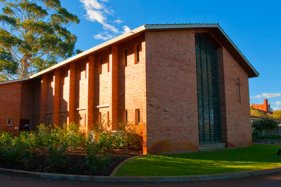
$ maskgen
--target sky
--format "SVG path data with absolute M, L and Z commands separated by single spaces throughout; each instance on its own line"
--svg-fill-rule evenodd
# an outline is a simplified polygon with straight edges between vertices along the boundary
M 86 50 L 107 40 L 144 24 L 165 23 L 218 23 L 261 75 L 257 78 L 250 79 L 250 103 L 262 103 L 264 98 L 268 98 L 273 109 L 281 109 L 281 8 L 281 0 L 231 0 L 233 1 L 220 0 L 121 0 L 61 0 L 62 5 L 70 11 L 78 16 L 80 20 L 79 25 L 72 25 L 68 28 L 78 37 L 76 47 L 82 50 Z

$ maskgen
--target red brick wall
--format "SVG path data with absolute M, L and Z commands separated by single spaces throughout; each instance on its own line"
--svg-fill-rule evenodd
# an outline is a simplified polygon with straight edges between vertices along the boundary
M 22 83 L 22 87 L 21 96 L 20 101 L 21 99 L 21 110 L 20 108 L 21 115 L 20 119 L 30 120 L 30 125 L 32 125 L 33 121 L 34 112 L 34 108 L 35 94 L 35 80 L 31 80 L 33 81 L 26 81 Z
M 66 67 L 61 69 L 61 84 L 60 89 L 61 87 L 60 102 L 60 125 L 63 125 L 67 123 L 68 122 L 68 118 L 69 102 L 69 70 L 69 66 Z
M 100 113 L 102 119 L 101 120 L 105 128 L 111 129 L 110 122 L 111 124 L 111 91 L 112 87 L 111 82 L 112 84 L 110 69 L 108 72 L 109 62 L 109 56 L 111 52 L 112 51 L 104 51 L 97 54 L 97 68 L 98 70 L 96 78 L 97 84 L 96 82 L 95 87 L 96 95 L 95 93 L 96 99 L 96 107 L 98 107 L 97 112 Z M 107 115 L 109 111 L 110 116 L 108 121 Z M 103 106 L 104 107 L 99 107 L 101 106 Z M 98 116 L 95 117 L 98 118 Z
M 21 83 L 19 82 L 14 82 L 16 83 L 0 84 L 0 130 L 3 130 L 15 133 L 19 132 L 18 131 L 20 118 L 21 112 L 20 113 L 21 105 Z M 12 126 L 7 127 L 7 119 L 12 119 L 13 123 Z
M 227 142 L 227 146 L 247 146 L 252 143 L 251 132 L 249 104 L 249 93 L 248 76 L 244 69 L 243 69 L 227 50 L 224 47 L 223 52 L 224 71 L 225 83 L 225 98 L 226 108 Z M 238 79 L 240 79 L 240 92 L 241 98 L 239 95 Z
M 198 149 L 198 125 L 197 102 L 197 89 L 195 49 L 195 36 L 193 30 L 188 31 L 150 32 L 146 32 L 146 44 L 147 82 L 147 129 L 148 153 L 179 152 Z
M 121 44 L 120 43 L 119 49 L 119 53 L 118 82 L 119 86 L 118 90 L 119 98 L 118 102 L 119 108 L 119 122 L 125 122 L 125 111 L 127 111 L 127 127 L 134 129 L 138 133 L 143 136 L 144 145 L 143 150 L 145 154 L 147 151 L 146 132 L 145 128 L 146 128 L 147 119 L 146 100 L 146 44 L 145 40 L 144 35 L 139 37 Z M 140 109 L 140 123 L 136 124 L 135 121 L 135 113 L 136 109 Z M 136 46 L 139 45 L 139 62 L 136 62 Z M 125 66 L 125 50 L 127 50 L 127 66 Z
M 144 38 L 139 38 L 132 41 L 124 44 L 120 47 L 119 56 L 119 103 L 120 101 L 119 110 L 119 117 L 121 122 L 124 118 L 124 111 L 127 110 L 128 118 L 128 123 L 135 124 L 135 109 L 140 109 L 141 116 L 141 122 L 146 123 L 146 77 L 145 73 L 146 69 L 146 62 L 145 55 L 146 43 L 144 42 Z M 141 45 L 140 57 L 140 61 L 137 63 L 135 63 L 135 48 L 137 44 Z M 128 51 L 127 60 L 127 65 L 126 68 L 124 64 L 125 59 L 125 55 L 124 53 L 126 49 Z
M 55 89 L 54 87 L 55 85 L 54 72 L 52 72 L 48 74 L 47 92 L 47 102 L 46 107 L 47 105 L 46 110 L 46 123 L 48 124 L 52 124 L 53 122 L 53 112 L 54 104 L 53 106 L 54 102 L 54 96 L 55 92 L 54 94 Z
M 76 100 L 77 114 L 76 123 L 80 125 L 80 128 L 81 130 L 86 132 L 87 131 L 86 126 L 86 119 L 87 121 L 86 113 L 88 98 L 87 99 L 88 86 L 87 79 L 88 79 L 86 62 L 84 60 L 78 63 L 77 64 L 77 68 L 76 87 Z
M 40 122 L 40 102 L 41 86 L 41 79 L 39 78 L 35 78 L 37 79 L 33 80 L 33 108 L 32 125 L 32 129 L 35 129 L 36 127 Z

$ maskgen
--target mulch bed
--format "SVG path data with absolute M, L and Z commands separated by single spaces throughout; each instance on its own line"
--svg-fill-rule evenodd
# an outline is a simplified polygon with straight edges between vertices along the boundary
M 4 168 L 29 171 L 38 172 L 55 173 L 68 174 L 85 175 L 89 175 L 108 176 L 114 169 L 117 165 L 128 158 L 137 155 L 135 154 L 126 153 L 124 154 L 119 153 L 117 154 L 113 154 L 107 155 L 105 161 L 97 164 L 98 169 L 95 171 L 91 170 L 88 166 L 86 156 L 85 154 L 69 154 L 61 160 L 55 160 L 56 165 L 50 166 L 46 154 L 33 154 L 29 161 L 25 163 L 20 161 L 15 162 L 7 161 L 0 157 L 0 168 Z M 99 158 L 104 159 L 105 155 L 101 155 Z

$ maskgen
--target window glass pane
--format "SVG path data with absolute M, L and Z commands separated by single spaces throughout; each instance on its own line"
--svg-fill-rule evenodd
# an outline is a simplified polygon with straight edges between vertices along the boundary
M 218 61 L 217 52 L 217 48 L 211 40 L 209 36 L 205 34 L 196 34 L 196 57 L 197 79 L 197 83 L 198 105 L 198 115 L 199 135 L 200 143 L 208 143 L 221 142 L 221 116 L 220 111 L 219 88 Z

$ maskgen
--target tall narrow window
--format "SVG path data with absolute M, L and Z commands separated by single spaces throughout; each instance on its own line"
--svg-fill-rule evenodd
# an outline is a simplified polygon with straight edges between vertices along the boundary
M 135 54 L 135 64 L 139 63 L 140 59 L 140 57 L 141 45 L 139 44 L 136 45 Z
M 126 67 L 127 66 L 128 54 L 128 50 L 126 48 L 124 51 L 124 66 Z
M 236 82 L 238 89 L 238 102 L 242 103 L 241 102 L 241 83 L 240 78 L 237 78 L 237 82 Z
M 99 74 L 102 74 L 102 70 L 103 58 L 100 58 L 99 63 Z
M 110 124 L 110 118 L 109 111 L 107 111 L 107 124 L 108 128 Z
M 199 138 L 200 143 L 204 144 L 209 143 L 222 142 L 221 129 L 221 118 L 219 81 L 218 64 L 217 45 L 213 41 L 209 35 L 205 34 L 196 34 L 196 58 L 197 80 L 198 108 Z
M 123 119 L 125 120 L 123 120 L 126 124 L 128 121 L 128 111 L 126 109 L 124 112 L 124 118 Z
M 85 79 L 87 79 L 87 75 L 88 76 L 87 74 L 89 65 L 88 67 L 88 64 L 85 64 Z
M 108 59 L 107 66 L 107 72 L 110 72 L 110 63 Z
M 98 117 L 98 123 L 100 123 L 101 125 L 102 121 L 102 114 L 103 113 L 99 112 Z
M 86 125 L 86 114 L 84 112 L 83 117 L 83 122 L 84 124 L 82 125 Z
M 140 109 L 135 109 L 135 124 L 139 124 L 140 122 Z

